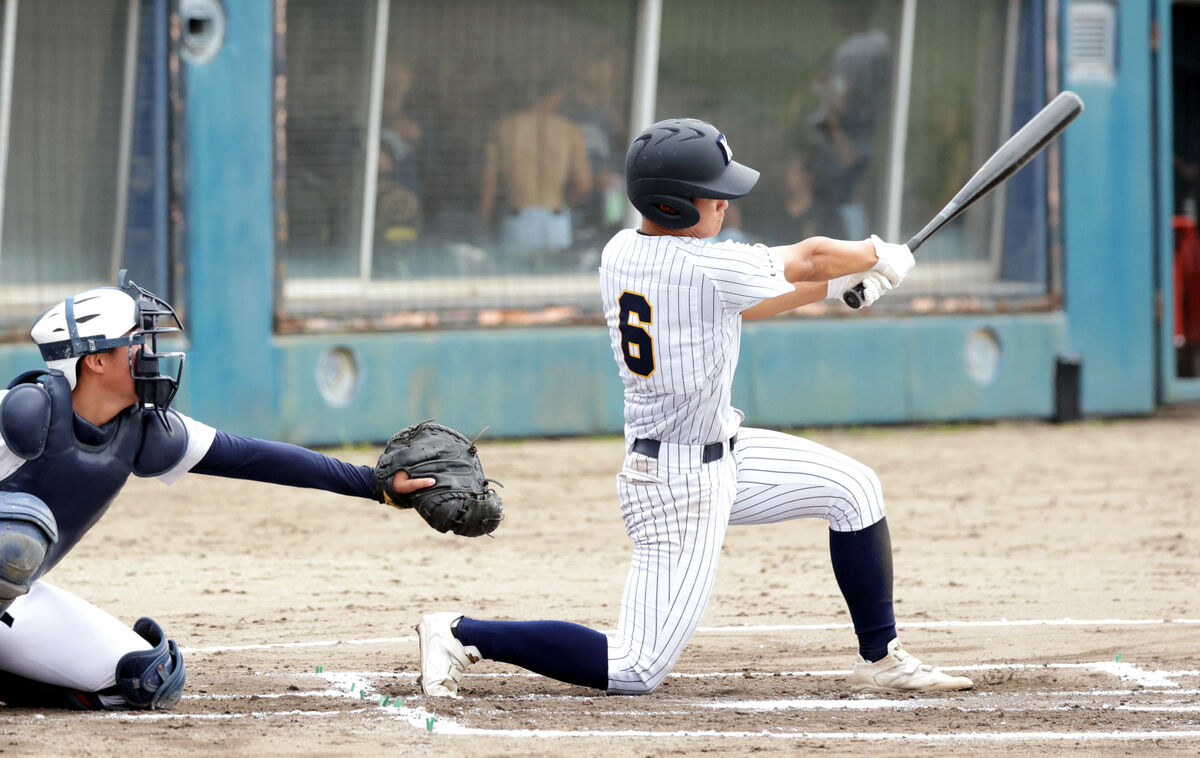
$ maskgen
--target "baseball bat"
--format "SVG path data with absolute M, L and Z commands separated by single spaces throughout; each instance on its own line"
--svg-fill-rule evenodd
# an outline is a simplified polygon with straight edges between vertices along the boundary
M 1068 90 L 1059 94 L 996 150 L 935 217 L 919 232 L 906 243 L 911 252 L 915 252 L 925 240 L 1020 169 L 1043 149 L 1075 118 L 1083 111 L 1084 105 L 1078 94 Z M 861 283 L 843 294 L 843 300 L 849 307 L 857 309 L 862 305 L 863 286 Z

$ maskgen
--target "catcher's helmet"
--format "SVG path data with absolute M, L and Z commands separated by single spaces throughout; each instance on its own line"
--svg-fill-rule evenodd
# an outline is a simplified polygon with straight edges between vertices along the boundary
M 78 360 L 85 355 L 107 351 L 115 347 L 141 345 L 143 350 L 130 353 L 130 372 L 134 379 L 140 401 L 147 407 L 157 411 L 165 424 L 165 413 L 177 391 L 184 357 L 182 353 L 157 353 L 157 335 L 182 332 L 183 327 L 174 309 L 166 302 L 126 278 L 122 269 L 118 287 L 99 287 L 72 296 L 44 311 L 35 318 L 29 334 L 39 348 L 48 368 L 62 371 L 73 390 L 76 385 Z M 160 358 L 175 362 L 174 377 L 160 373 Z
M 630 145 L 626 158 L 627 196 L 642 215 L 667 228 L 685 229 L 699 222 L 699 214 L 691 198 L 731 199 L 744 196 L 753 188 L 759 177 L 758 171 L 732 160 L 732 152 L 724 135 L 712 125 L 697 119 L 686 118 L 660 121 L 645 129 Z M 663 211 L 660 204 L 676 209 L 676 215 Z

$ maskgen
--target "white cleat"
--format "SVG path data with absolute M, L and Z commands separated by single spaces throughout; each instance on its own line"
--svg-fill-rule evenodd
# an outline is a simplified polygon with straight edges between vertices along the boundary
M 418 634 L 421 662 L 421 674 L 418 681 L 424 694 L 433 697 L 458 697 L 457 690 L 463 673 L 468 666 L 483 659 L 475 646 L 465 646 L 453 635 L 451 627 L 463 614 L 449 612 L 426 614 L 415 628 Z
M 972 680 L 966 677 L 950 675 L 935 667 L 925 664 L 904 650 L 898 639 L 893 639 L 888 646 L 888 654 L 880 660 L 872 663 L 859 656 L 851 676 L 852 691 L 933 692 L 970 689 L 973 685 Z

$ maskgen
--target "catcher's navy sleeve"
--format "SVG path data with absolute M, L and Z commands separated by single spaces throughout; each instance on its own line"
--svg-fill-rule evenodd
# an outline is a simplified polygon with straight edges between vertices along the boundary
M 348 463 L 296 445 L 229 434 L 218 430 L 208 452 L 190 471 L 197 473 L 251 480 L 283 485 L 321 489 L 340 494 L 375 499 L 372 468 Z

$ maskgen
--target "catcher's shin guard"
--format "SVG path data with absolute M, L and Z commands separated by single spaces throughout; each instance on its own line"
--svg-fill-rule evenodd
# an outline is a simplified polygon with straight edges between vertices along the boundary
M 185 668 L 183 658 L 175 641 L 166 639 L 161 627 L 150 618 L 142 617 L 135 624 L 133 629 L 153 646 L 151 650 L 132 652 L 125 655 L 118 661 L 116 672 L 116 684 L 102 693 L 106 695 L 121 695 L 126 702 L 124 706 L 107 706 L 119 709 L 170 709 L 181 700 L 185 679 Z
M 22 492 L 0 492 L 0 613 L 4 612 L 15 599 L 27 593 L 50 548 L 59 539 L 55 517 L 48 507 L 38 497 Z

